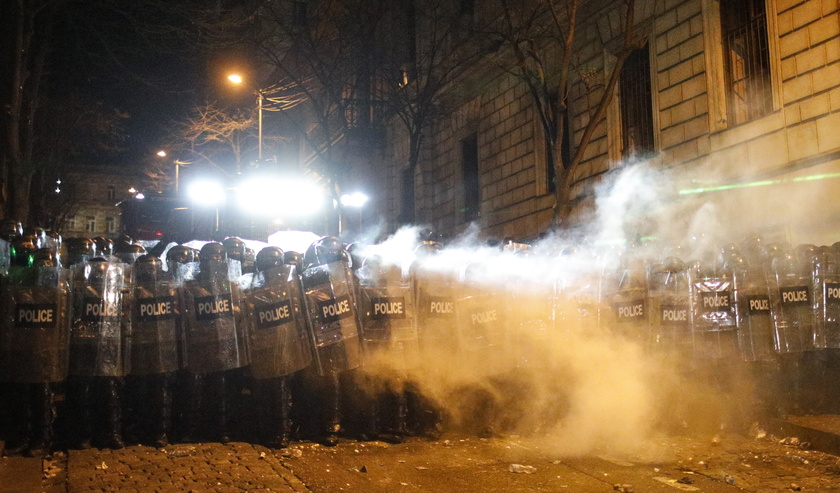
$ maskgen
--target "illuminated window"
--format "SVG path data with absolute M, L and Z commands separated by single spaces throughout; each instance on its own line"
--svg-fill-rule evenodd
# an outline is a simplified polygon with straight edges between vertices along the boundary
M 115 233 L 116 231 L 116 223 L 115 218 L 111 216 L 107 216 L 105 219 L 106 225 L 106 231 L 109 233 Z
M 76 230 L 77 228 L 77 220 L 75 215 L 70 215 L 66 220 L 66 229 L 69 230 Z
M 88 232 L 95 232 L 96 230 L 96 220 L 95 216 L 86 216 L 85 223 L 85 231 Z
M 621 73 L 619 83 L 621 130 L 622 141 L 621 146 L 623 159 L 631 159 L 649 154 L 654 151 L 654 140 L 652 107 L 651 74 L 649 51 L 648 46 L 633 51 L 626 60 Z

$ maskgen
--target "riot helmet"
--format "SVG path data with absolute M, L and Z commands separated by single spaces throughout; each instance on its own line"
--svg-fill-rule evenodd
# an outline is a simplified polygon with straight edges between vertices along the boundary
M 98 236 L 91 239 L 96 245 L 98 254 L 104 256 L 113 255 L 114 251 L 114 242 L 109 238 L 102 236 Z
M 46 232 L 47 231 L 40 227 L 26 227 L 23 232 L 23 236 L 31 238 L 33 243 L 35 244 L 37 248 L 42 248 L 47 246 L 47 241 L 48 237 Z
M 114 255 L 125 263 L 132 264 L 142 255 L 146 254 L 146 250 L 143 246 L 136 244 L 117 243 L 115 250 Z
M 346 253 L 341 242 L 338 238 L 331 236 L 325 236 L 313 243 L 307 250 L 304 256 L 304 261 L 307 266 L 316 265 L 323 265 L 344 260 Z
M 12 243 L 23 235 L 23 228 L 22 223 L 13 219 L 4 219 L 0 224 L 0 238 Z
M 416 247 L 415 251 L 415 255 L 420 258 L 429 257 L 435 255 L 441 251 L 444 246 L 440 243 L 435 241 L 425 241 Z
M 10 251 L 10 266 L 15 267 L 28 267 L 32 265 L 34 254 L 37 248 L 33 242 L 25 237 L 22 237 L 12 243 Z
M 32 264 L 36 267 L 59 267 L 59 261 L 55 251 L 51 248 L 40 248 L 34 251 Z
M 226 250 L 223 244 L 218 242 L 209 242 L 202 246 L 199 252 L 199 260 L 202 265 L 212 262 L 218 262 L 226 260 L 227 258 Z
M 238 237 L 233 236 L 226 238 L 221 242 L 227 254 L 227 257 L 232 260 L 236 260 L 243 262 L 245 258 L 246 246 L 243 240 Z
M 262 249 L 256 256 L 255 266 L 258 271 L 265 271 L 280 266 L 284 265 L 285 254 L 279 247 L 273 246 L 269 246 Z
M 95 256 L 97 252 L 95 243 L 90 239 L 82 237 L 72 237 L 65 240 L 67 256 L 67 265 L 73 265 L 77 263 L 83 262 Z
M 285 264 L 289 265 L 293 265 L 300 266 L 303 262 L 303 256 L 301 253 L 294 251 L 285 251 L 283 259 Z
M 167 253 L 166 258 L 169 263 L 175 263 L 185 264 L 197 261 L 196 260 L 196 250 L 185 245 L 176 245 L 169 249 Z
M 163 262 L 156 256 L 144 254 L 139 256 L 134 263 L 135 269 L 137 276 L 137 281 L 142 283 L 147 282 L 154 282 L 159 277 L 162 270 Z

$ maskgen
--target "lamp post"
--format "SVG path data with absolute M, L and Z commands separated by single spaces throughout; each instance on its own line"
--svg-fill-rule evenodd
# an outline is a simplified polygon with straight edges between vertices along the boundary
M 258 118 L 258 162 L 262 163 L 263 139 L 263 110 L 264 94 L 260 89 L 253 88 L 257 96 Z M 229 81 L 234 84 L 242 84 L 244 81 L 240 75 L 236 74 L 232 74 L 227 77 Z
M 179 173 L 180 163 L 177 159 L 173 162 L 175 166 L 175 184 L 174 191 L 177 196 L 179 192 Z M 155 154 L 162 158 L 168 157 L 165 150 L 160 150 Z

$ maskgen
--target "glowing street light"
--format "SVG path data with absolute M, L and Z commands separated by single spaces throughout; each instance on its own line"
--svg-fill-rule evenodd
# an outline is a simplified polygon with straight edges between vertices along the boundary
M 340 199 L 343 206 L 348 207 L 357 208 L 361 209 L 370 198 L 365 194 L 360 192 L 355 192 L 348 194 L 342 195 Z
M 254 90 L 257 95 L 258 115 L 258 161 L 262 163 L 263 137 L 263 107 L 264 95 L 262 91 L 255 88 Z M 241 84 L 245 81 L 239 74 L 232 74 L 227 77 L 229 81 L 234 84 Z

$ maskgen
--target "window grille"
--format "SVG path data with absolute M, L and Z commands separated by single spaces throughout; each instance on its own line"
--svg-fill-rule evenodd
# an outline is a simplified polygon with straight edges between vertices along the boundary
M 623 65 L 619 83 L 620 106 L 622 139 L 622 154 L 625 159 L 633 159 L 654 152 L 654 140 L 652 106 L 650 61 L 649 54 L 649 47 L 645 46 L 632 52 Z
M 756 119 L 771 112 L 773 108 L 770 68 L 770 56 L 767 31 L 767 24 L 764 0 L 722 0 L 720 8 L 726 87 L 727 118 L 730 124 L 735 125 Z

